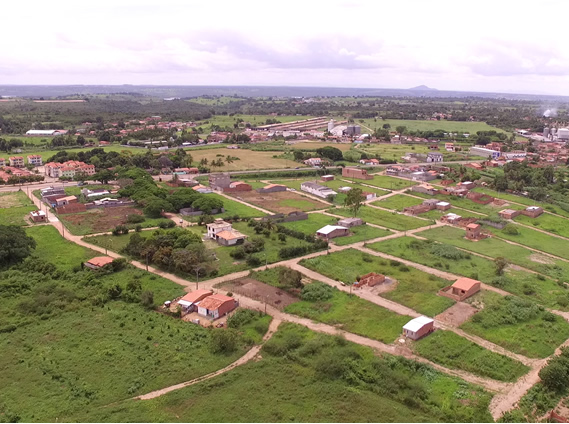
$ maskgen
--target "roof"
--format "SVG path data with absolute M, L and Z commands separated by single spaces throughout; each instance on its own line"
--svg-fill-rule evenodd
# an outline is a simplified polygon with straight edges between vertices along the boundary
M 37 211 L 33 211 L 29 213 L 33 216 L 44 216 L 46 215 L 44 211 L 39 210 L 35 210 Z
M 214 228 L 214 229 L 218 228 L 222 228 L 227 226 L 231 226 L 231 224 L 227 222 L 223 221 L 218 221 L 206 225 L 208 229 L 210 228 Z
M 317 231 L 317 233 L 325 234 L 325 235 L 329 234 L 334 231 L 339 229 L 348 230 L 348 228 L 346 227 L 335 225 L 326 225 Z
M 262 188 L 267 189 L 275 187 L 287 187 L 281 184 L 269 184 Z
M 76 200 L 76 196 L 65 196 L 67 197 L 58 198 L 57 197 L 56 202 L 64 200 L 70 201 L 68 200 Z
M 96 257 L 89 260 L 86 262 L 94 266 L 101 267 L 108 264 L 113 262 L 114 258 L 106 256 L 102 256 L 100 257 Z
M 476 229 L 480 228 L 480 225 L 478 224 L 470 223 L 472 224 L 468 224 L 466 228 L 472 229 Z
M 517 212 L 517 210 L 511 209 L 503 209 L 505 210 L 501 210 L 500 213 L 511 214 Z
M 216 310 L 222 305 L 227 302 L 233 302 L 236 300 L 231 297 L 219 294 L 212 294 L 201 301 L 199 307 L 204 308 L 210 310 Z
M 362 219 L 360 218 L 351 217 L 349 218 L 344 218 L 339 220 L 339 222 L 362 222 Z
M 530 206 L 525 209 L 529 211 L 538 210 L 542 208 L 538 206 L 537 206 Z
M 449 202 L 439 201 L 441 202 L 437 202 L 436 205 L 445 206 L 451 205 L 450 204 Z
M 200 289 L 189 293 L 182 297 L 180 300 L 186 301 L 192 303 L 193 303 L 197 302 L 205 297 L 213 294 L 213 291 L 204 289 Z
M 413 332 L 416 332 L 426 325 L 434 322 L 434 320 L 425 316 L 421 316 L 413 319 L 403 326 L 403 329 L 406 330 Z
M 230 231 L 226 230 L 224 230 L 220 232 L 215 235 L 219 238 L 221 238 L 226 240 L 230 240 L 242 238 L 246 238 L 247 236 L 235 230 Z
M 467 291 L 474 287 L 475 285 L 480 284 L 480 281 L 464 277 L 460 277 L 456 282 L 452 284 L 452 287 L 457 288 L 461 290 Z

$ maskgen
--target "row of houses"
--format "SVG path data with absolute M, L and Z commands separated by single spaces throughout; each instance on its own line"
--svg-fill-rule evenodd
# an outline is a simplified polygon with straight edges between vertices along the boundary
M 8 166 L 17 168 L 21 168 L 25 167 L 24 157 L 20 156 L 14 156 L 7 159 L 0 158 L 0 167 Z M 43 164 L 41 155 L 28 155 L 27 160 L 28 164 L 34 166 L 40 166 Z
M 26 169 L 19 168 L 10 166 L 2 166 L 4 167 L 0 167 L 0 179 L 1 179 L 7 183 L 10 178 L 26 176 L 30 176 L 34 175 L 34 174 Z
M 64 177 L 69 178 L 73 178 L 77 175 L 81 175 L 90 176 L 96 174 L 95 166 L 79 161 L 71 160 L 62 163 L 50 162 L 45 165 L 45 175 L 54 178 L 59 178 Z

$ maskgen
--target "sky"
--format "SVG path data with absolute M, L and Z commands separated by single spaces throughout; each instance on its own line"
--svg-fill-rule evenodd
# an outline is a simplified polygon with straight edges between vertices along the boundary
M 453 0 L 381 0 L 357 1 L 341 0 L 234 1 L 151 0 L 43 1 L 3 2 L 0 29 L 0 84 L 141 84 L 164 85 L 228 85 L 408 88 L 423 85 L 443 90 L 569 95 L 569 51 L 563 16 L 569 16 L 569 2 L 548 0 L 533 2 L 502 0 L 468 2 Z

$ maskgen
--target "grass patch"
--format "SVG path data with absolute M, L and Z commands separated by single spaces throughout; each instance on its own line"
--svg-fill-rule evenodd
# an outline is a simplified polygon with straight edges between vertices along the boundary
M 332 240 L 337 245 L 341 246 L 377 238 L 387 236 L 393 233 L 391 231 L 365 225 L 359 226 L 351 227 L 350 231 L 352 235 L 344 237 L 339 237 Z
M 493 231 L 495 236 L 521 244 L 562 258 L 569 259 L 569 252 L 566 247 L 569 241 L 559 238 L 528 228 L 516 226 L 519 234 L 515 235 L 511 235 L 499 230 Z
M 393 191 L 413 186 L 417 184 L 417 182 L 409 180 L 382 175 L 373 175 L 373 179 L 365 180 L 365 184 Z
M 409 216 L 383 210 L 363 205 L 358 213 L 358 217 L 367 222 L 392 229 L 402 231 L 410 230 L 430 225 L 433 222 L 429 220 L 425 220 Z M 351 217 L 353 213 L 349 210 L 344 208 L 337 208 L 328 211 L 331 213 L 347 217 Z
M 225 212 L 221 214 L 215 215 L 215 218 L 231 218 L 235 216 L 239 216 L 241 218 L 260 217 L 265 215 L 264 213 L 254 208 L 226 197 L 220 195 L 216 193 L 211 193 L 206 195 L 218 199 L 222 201 Z M 190 222 L 198 222 L 200 216 L 182 216 L 182 218 Z
M 484 377 L 488 377 L 500 381 L 513 382 L 529 371 L 529 367 L 509 357 L 488 350 L 450 331 L 439 330 L 413 344 L 413 349 L 417 354 L 443 366 L 463 370 Z
M 413 197 L 400 194 L 396 194 L 398 195 L 391 196 L 384 199 L 372 202 L 371 204 L 377 206 L 387 209 L 395 210 L 401 212 L 402 212 L 404 208 L 422 204 L 424 200 Z
M 0 225 L 15 225 L 19 226 L 30 225 L 29 213 L 38 209 L 23 191 L 14 192 L 0 193 Z
M 569 220 L 562 218 L 558 216 L 546 213 L 544 213 L 536 218 L 532 218 L 524 215 L 520 215 L 515 218 L 515 221 L 519 222 L 526 225 L 533 226 L 539 229 L 558 235 L 565 237 L 569 237 Z

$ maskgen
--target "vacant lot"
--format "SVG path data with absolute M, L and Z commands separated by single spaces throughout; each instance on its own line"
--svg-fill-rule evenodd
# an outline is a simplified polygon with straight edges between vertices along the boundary
M 518 234 L 516 235 L 511 235 L 504 231 L 497 230 L 492 232 L 496 235 L 495 236 L 521 244 L 532 248 L 541 251 L 567 259 L 569 259 L 569 251 L 566 247 L 569 241 L 556 237 L 528 228 L 517 226 Z
M 569 337 L 569 324 L 563 318 L 546 311 L 535 303 L 513 296 L 503 297 L 495 292 L 481 291 L 467 301 L 482 308 L 479 312 L 460 327 L 466 331 L 484 338 L 509 350 L 533 358 L 544 358 L 552 354 L 557 347 Z
M 25 193 L 21 191 L 16 192 L 0 193 L 0 225 L 16 225 L 21 226 L 30 224 L 29 213 L 37 209 Z
M 412 186 L 417 184 L 417 182 L 412 181 L 404 179 L 398 178 L 382 175 L 373 175 L 373 179 L 367 180 L 355 180 L 348 178 L 343 178 L 352 181 L 360 182 L 364 184 L 386 189 L 393 190 L 397 190 Z
M 190 153 L 195 163 L 198 163 L 205 158 L 209 164 L 213 161 L 220 159 L 224 160 L 223 166 L 212 169 L 213 172 L 226 171 L 251 170 L 259 169 L 284 168 L 306 167 L 305 165 L 280 157 L 281 152 L 265 151 L 255 151 L 247 149 L 227 149 L 227 145 L 223 145 L 216 149 L 190 150 Z M 225 159 L 228 154 L 234 159 L 230 164 Z
M 363 205 L 358 213 L 357 217 L 361 218 L 366 222 L 396 230 L 405 231 L 427 226 L 435 223 L 431 220 L 427 220 L 387 211 Z M 350 210 L 343 208 L 329 209 L 330 214 L 331 213 L 347 217 L 352 217 L 353 215 Z
M 281 192 L 262 194 L 253 191 L 245 192 L 233 193 L 232 195 L 236 198 L 274 212 L 287 214 L 288 213 L 299 210 L 304 211 L 323 209 L 327 207 L 326 204 L 292 192 Z
M 409 196 L 397 194 L 398 195 L 391 196 L 384 199 L 372 202 L 371 204 L 387 209 L 395 210 L 401 212 L 402 212 L 404 208 L 422 204 L 424 200 Z
M 252 278 L 244 278 L 235 280 L 222 284 L 223 289 L 233 293 L 237 293 L 273 306 L 282 309 L 298 300 L 297 298 L 284 291 L 272 286 L 256 280 Z
M 569 220 L 561 217 L 546 213 L 545 213 L 540 216 L 536 218 L 532 218 L 524 215 L 520 215 L 514 219 L 516 221 L 522 223 L 526 225 L 533 226 L 539 229 L 546 231 L 565 237 L 569 237 Z
M 381 294 L 381 296 L 402 304 L 425 314 L 433 316 L 443 311 L 455 303 L 453 300 L 437 295 L 439 289 L 447 285 L 447 281 L 401 264 L 395 261 L 390 261 L 353 249 L 347 249 L 342 251 L 309 259 L 302 260 L 300 264 L 333 279 L 342 281 L 350 284 L 354 282 L 358 276 L 371 272 L 383 274 L 397 281 L 397 287 L 393 290 Z
M 425 120 L 410 120 L 388 119 L 383 120 L 365 119 L 363 124 L 373 129 L 381 128 L 385 124 L 389 124 L 392 132 L 398 126 L 405 126 L 408 131 L 429 131 L 442 130 L 446 132 L 455 132 L 460 134 L 467 133 L 473 135 L 478 131 L 489 131 L 493 130 L 499 132 L 506 132 L 483 122 L 474 122 L 452 121 L 443 120 L 439 121 Z M 410 150 L 410 145 L 406 147 Z
M 413 350 L 418 354 L 436 363 L 452 368 L 460 369 L 478 375 L 501 381 L 513 382 L 529 371 L 528 367 L 517 361 L 506 356 L 489 351 L 472 342 L 449 331 L 438 330 L 432 334 L 414 343 Z

